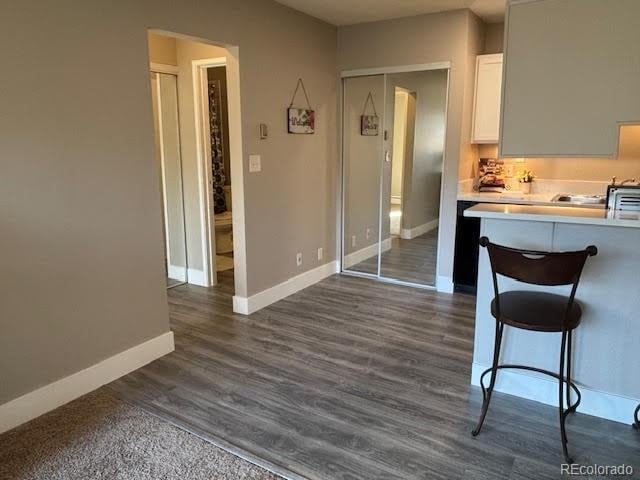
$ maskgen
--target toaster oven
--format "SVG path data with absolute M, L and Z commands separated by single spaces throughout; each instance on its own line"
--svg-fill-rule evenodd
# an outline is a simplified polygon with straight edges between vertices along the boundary
M 633 185 L 635 186 L 627 185 L 622 186 L 614 185 L 609 185 L 607 192 L 607 196 L 606 205 L 609 210 L 634 211 L 640 211 L 640 185 Z

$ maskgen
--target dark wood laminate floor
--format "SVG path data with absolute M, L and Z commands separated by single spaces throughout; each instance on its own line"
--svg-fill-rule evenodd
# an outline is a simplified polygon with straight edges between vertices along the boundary
M 391 248 L 382 254 L 381 265 L 381 276 L 397 280 L 423 285 L 435 286 L 438 230 L 436 229 L 410 240 L 395 236 L 391 237 Z M 358 272 L 377 273 L 378 263 L 378 256 L 375 255 L 351 267 L 350 269 Z
M 561 456 L 556 408 L 496 393 L 483 432 L 475 439 L 469 434 L 480 410 L 480 390 L 469 386 L 473 333 L 474 297 L 444 294 L 336 275 L 250 316 L 233 315 L 231 308 L 232 285 L 230 272 L 224 272 L 222 285 L 209 289 L 185 285 L 169 290 L 171 325 L 177 343 L 175 352 L 109 385 L 124 398 L 157 415 L 252 458 L 261 458 L 291 478 L 328 479 L 558 479 Z M 579 463 L 632 464 L 640 475 L 640 435 L 628 426 L 578 414 L 567 420 L 571 451 Z

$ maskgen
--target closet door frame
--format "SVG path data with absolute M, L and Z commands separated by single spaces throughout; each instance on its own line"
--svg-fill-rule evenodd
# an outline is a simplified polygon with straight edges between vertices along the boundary
M 166 180 L 164 153 L 162 142 L 162 101 L 160 93 L 160 76 L 153 79 L 156 84 L 157 97 L 152 100 L 158 103 L 158 121 L 160 122 L 158 134 L 160 135 L 159 143 L 161 162 L 162 204 L 163 202 L 163 218 L 165 234 L 165 245 L 167 261 L 171 256 L 171 249 L 169 236 L 168 213 L 167 209 Z M 182 218 L 183 224 L 185 260 L 184 277 L 179 283 L 173 284 L 166 288 L 169 289 L 182 285 L 187 284 L 189 280 L 188 275 L 187 252 L 186 229 L 184 205 L 184 188 L 182 166 L 182 158 L 180 161 L 180 174 L 182 205 Z M 178 95 L 179 69 L 177 66 L 152 62 L 151 61 L 149 71 L 159 76 L 161 74 L 174 76 L 176 79 L 176 96 Z M 169 269 L 169 264 L 166 268 Z
M 340 185 L 340 207 L 337 221 L 339 234 L 337 238 L 337 250 L 340 254 L 340 272 L 345 275 L 375 279 L 382 282 L 431 290 L 437 290 L 437 285 L 427 285 L 414 283 L 381 276 L 382 244 L 382 217 L 383 193 L 382 184 L 383 180 L 382 169 L 384 165 L 386 153 L 383 147 L 380 160 L 381 168 L 379 190 L 378 221 L 378 257 L 377 274 L 353 271 L 345 268 L 345 201 L 346 194 L 345 183 L 346 176 L 344 119 L 345 111 L 345 85 L 348 78 L 384 75 L 385 97 L 387 78 L 388 74 L 417 72 L 433 70 L 447 70 L 447 87 L 446 102 L 447 110 L 445 116 L 445 148 L 443 154 L 443 166 L 446 159 L 446 146 L 448 135 L 448 114 L 451 65 L 450 61 L 400 66 L 367 68 L 340 71 L 339 86 L 339 96 L 340 114 L 338 120 L 338 129 L 340 145 L 341 180 Z M 438 235 L 438 244 L 436 264 L 436 278 L 441 255 L 442 243 L 440 237 L 441 228 Z M 386 114 L 386 98 L 385 98 L 381 121 L 383 129 L 380 142 L 384 142 L 384 121 Z M 442 212 L 442 198 L 444 179 L 444 174 L 441 179 L 440 212 Z

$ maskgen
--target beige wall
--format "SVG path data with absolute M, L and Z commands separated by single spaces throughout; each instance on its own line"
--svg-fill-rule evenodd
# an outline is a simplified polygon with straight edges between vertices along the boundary
M 494 24 L 489 24 L 485 25 L 485 37 L 484 54 L 494 54 L 503 52 L 504 36 L 504 23 L 496 23 Z
M 463 171 L 470 178 L 476 154 L 470 145 L 471 113 L 475 67 L 475 55 L 483 50 L 483 25 L 475 15 L 467 10 L 449 12 L 342 27 L 338 28 L 338 65 L 340 70 L 406 65 L 450 61 L 452 65 L 450 76 L 450 90 L 448 110 L 447 137 L 445 152 L 446 157 L 443 173 L 445 178 L 440 233 L 441 245 L 454 245 L 458 173 Z M 444 279 L 452 279 L 453 261 L 453 250 L 443 248 L 439 260 L 438 275 Z
M 4 9 L 0 19 L 0 50 L 3 60 L 3 90 L 12 93 L 3 98 L 0 125 L 3 186 L 0 190 L 2 270 L 0 313 L 0 404 L 168 331 L 168 321 L 163 259 L 160 193 L 154 151 L 147 45 L 147 28 L 161 29 L 239 46 L 245 173 L 248 153 L 262 153 L 263 172 L 245 175 L 247 234 L 248 289 L 252 294 L 314 267 L 317 246 L 325 246 L 325 261 L 335 259 L 336 175 L 336 28 L 267 0 L 158 1 L 114 2 L 103 0 L 45 2 L 24 0 Z M 285 112 L 298 77 L 303 77 L 317 113 L 317 134 L 310 136 L 286 135 Z M 270 140 L 258 139 L 258 123 L 270 125 Z M 305 253 L 304 269 L 296 269 L 295 252 Z M 36 72 L 49 71 L 46 83 Z M 90 66 L 91 58 L 99 62 L 99 70 Z
M 171 37 L 149 33 L 148 37 L 149 47 L 149 56 L 150 62 L 155 63 L 177 66 L 177 43 L 176 39 Z

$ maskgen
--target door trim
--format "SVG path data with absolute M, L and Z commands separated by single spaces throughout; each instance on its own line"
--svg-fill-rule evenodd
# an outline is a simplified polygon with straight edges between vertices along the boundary
M 174 65 L 154 62 L 150 62 L 149 68 L 152 72 L 168 74 L 179 76 L 179 67 Z
M 451 61 L 445 61 L 443 62 L 436 62 L 424 64 L 416 64 L 399 66 L 368 68 L 348 70 L 341 71 L 340 74 L 341 78 L 376 75 L 384 74 L 403 73 L 422 71 L 451 69 Z
M 227 66 L 226 56 L 215 58 L 192 60 L 192 72 L 195 124 L 197 162 L 201 225 L 201 237 L 204 279 L 204 284 L 208 286 L 217 285 L 216 262 L 215 229 L 215 220 L 212 196 L 211 148 L 208 141 L 209 131 L 207 88 L 208 83 L 207 74 L 207 69 L 213 67 Z

